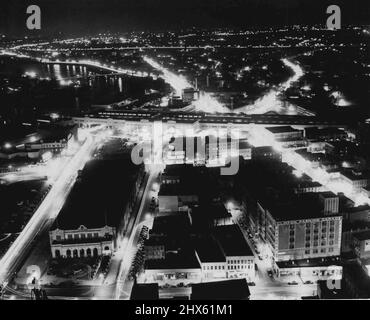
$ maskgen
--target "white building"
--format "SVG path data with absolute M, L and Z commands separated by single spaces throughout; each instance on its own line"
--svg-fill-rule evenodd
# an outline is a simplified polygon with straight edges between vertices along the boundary
M 226 225 L 214 228 L 213 234 L 221 249 L 225 257 L 227 268 L 226 267 L 227 275 L 226 273 L 227 278 L 246 278 L 248 282 L 254 282 L 256 274 L 255 267 L 255 259 L 254 255 L 237 225 Z
M 114 247 L 115 228 L 107 226 L 101 228 L 89 229 L 82 225 L 77 230 L 66 230 L 56 229 L 49 232 L 50 243 L 52 255 L 53 258 L 75 258 L 93 256 L 110 255 L 114 252 L 115 246 Z

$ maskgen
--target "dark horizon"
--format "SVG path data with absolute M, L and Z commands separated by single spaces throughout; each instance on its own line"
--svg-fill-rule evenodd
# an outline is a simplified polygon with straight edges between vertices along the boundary
M 0 32 L 10 36 L 38 35 L 51 36 L 56 34 L 78 36 L 103 32 L 158 31 L 186 29 L 194 27 L 199 28 L 237 28 L 278 26 L 298 24 L 310 25 L 317 24 L 324 26 L 327 18 L 326 9 L 331 4 L 339 5 L 342 12 L 342 25 L 359 24 L 370 24 L 370 3 L 366 0 L 339 1 L 325 0 L 284 0 L 280 1 L 272 0 L 190 0 L 184 1 L 154 0 L 67 0 L 63 1 L 53 0 L 39 0 L 35 1 L 23 0 L 13 0 L 0 4 Z M 40 5 L 42 13 L 42 26 L 41 31 L 30 31 L 26 29 L 25 21 L 27 17 L 26 8 L 32 4 Z

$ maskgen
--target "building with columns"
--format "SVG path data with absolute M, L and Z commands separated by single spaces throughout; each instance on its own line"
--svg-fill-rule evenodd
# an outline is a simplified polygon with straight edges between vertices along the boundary
M 95 228 L 89 229 L 82 225 L 77 230 L 66 230 L 56 229 L 49 232 L 51 251 L 53 258 L 72 258 L 95 257 L 105 255 L 111 255 L 114 250 L 115 228 L 107 226 L 100 228 Z
M 90 161 L 79 174 L 75 184 L 55 222 L 49 234 L 51 254 L 53 258 L 76 258 L 95 257 L 114 254 L 118 239 L 122 239 L 124 227 L 129 223 L 132 211 L 138 198 L 139 191 L 145 178 L 144 166 L 135 166 L 129 157 L 113 154 L 111 150 L 110 158 Z

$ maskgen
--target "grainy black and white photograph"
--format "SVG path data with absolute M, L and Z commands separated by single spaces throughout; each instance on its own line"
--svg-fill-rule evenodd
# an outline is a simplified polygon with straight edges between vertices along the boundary
M 243 300 L 289 300 L 370 299 L 370 2 L 366 0 L 8 0 L 0 2 L 0 300 L 128 300 L 132 316 L 169 318 L 181 315 L 234 316 L 232 301 Z

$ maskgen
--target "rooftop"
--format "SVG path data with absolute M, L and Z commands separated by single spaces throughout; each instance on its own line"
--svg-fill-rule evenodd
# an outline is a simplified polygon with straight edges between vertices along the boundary
M 200 269 L 200 267 L 197 257 L 196 259 L 195 250 L 181 250 L 177 253 L 170 252 L 166 254 L 165 259 L 151 260 L 145 260 L 145 269 L 152 270 L 162 270 L 185 269 Z
M 162 184 L 159 191 L 158 195 L 161 196 L 190 195 L 195 195 L 196 193 L 195 191 L 190 185 L 182 183 L 175 183 L 173 184 Z
M 199 258 L 202 263 L 220 262 L 224 262 L 227 260 L 226 259 L 219 245 L 215 239 L 211 236 L 206 236 L 208 237 L 199 237 L 194 240 L 194 244 L 195 250 L 198 255 Z
M 192 285 L 192 289 L 191 300 L 245 300 L 249 298 L 250 294 L 249 288 L 246 279 L 233 279 L 231 280 L 219 281 L 198 283 Z
M 342 175 L 349 179 L 353 181 L 359 180 L 370 179 L 370 172 L 368 171 L 359 171 L 349 170 L 345 170 L 341 172 Z
M 159 216 L 155 217 L 152 228 L 150 232 L 151 235 L 166 235 L 178 237 L 185 236 L 189 234 L 191 224 L 190 219 L 186 211 L 181 213 L 182 214 L 171 215 Z M 181 226 L 181 228 L 178 227 Z
M 64 230 L 73 230 L 77 229 L 82 225 L 89 229 L 94 228 L 100 228 L 107 225 L 113 227 L 118 227 L 123 217 L 122 216 L 134 187 L 140 167 L 133 164 L 130 159 L 116 159 L 114 160 L 92 160 L 86 164 L 77 182 L 76 182 L 55 222 L 55 227 Z
M 53 241 L 52 244 L 59 244 L 64 245 L 73 244 L 97 243 L 108 241 L 112 241 L 113 240 L 113 236 L 112 235 L 108 235 L 104 237 L 90 238 L 67 239 L 58 241 L 56 240 Z
M 130 300 L 158 300 L 159 298 L 159 291 L 158 284 L 156 283 L 148 283 L 142 284 L 134 283 L 131 293 Z
M 223 226 L 219 226 L 215 227 L 212 231 L 213 236 L 219 244 L 225 255 L 229 257 L 232 256 L 253 256 L 253 253 L 246 241 L 242 233 L 237 225 L 227 225 Z
M 366 231 L 359 232 L 354 234 L 353 237 L 357 238 L 360 241 L 369 240 L 370 238 L 370 230 L 366 230 Z
M 217 202 L 215 203 L 199 205 L 198 207 L 192 208 L 192 212 L 191 214 L 193 221 L 194 225 L 197 222 L 208 222 L 219 219 L 225 219 L 233 217 L 231 215 L 225 207 L 223 203 Z
M 289 126 L 277 126 L 275 127 L 266 127 L 267 130 L 274 134 L 282 133 L 297 132 L 301 132 L 301 130 L 295 129 L 293 127 Z

